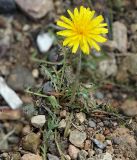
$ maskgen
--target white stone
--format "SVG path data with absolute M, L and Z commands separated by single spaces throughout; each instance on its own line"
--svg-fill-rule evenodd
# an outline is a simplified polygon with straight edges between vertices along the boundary
M 113 38 L 115 42 L 116 42 L 118 46 L 118 50 L 124 53 L 127 51 L 127 27 L 122 23 L 118 21 L 117 21 L 113 23 Z
M 74 130 L 70 132 L 69 141 L 74 145 L 77 147 L 83 147 L 84 143 L 84 141 L 85 141 L 87 136 L 86 133 L 87 132 L 82 132 L 78 130 Z
M 72 145 L 69 145 L 68 150 L 69 155 L 71 158 L 72 159 L 77 159 L 79 151 L 81 151 L 79 149 Z
M 62 129 L 60 128 L 66 128 L 66 123 L 65 119 L 62 119 L 59 123 L 59 124 L 58 128 Z
M 45 115 L 36 115 L 38 116 L 33 116 L 31 119 L 31 123 L 34 127 L 39 128 L 43 127 L 44 123 L 45 125 L 46 120 Z
M 37 37 L 36 41 L 39 49 L 40 51 L 40 52 L 44 53 L 48 51 L 51 47 L 53 43 L 54 39 L 55 38 L 48 33 L 40 33 Z
M 80 113 L 76 113 L 76 118 L 80 121 L 78 122 L 82 123 L 86 120 L 86 116 L 85 113 L 81 112 Z
M 1 77 L 0 78 L 0 94 L 5 100 L 12 109 L 16 109 L 22 106 L 23 102 L 22 101 L 14 91 L 6 84 L 5 80 Z
M 101 63 L 100 61 L 98 66 L 99 72 L 103 77 L 114 76 L 115 76 L 117 72 L 117 68 L 116 61 L 114 58 L 110 59 L 102 60 Z

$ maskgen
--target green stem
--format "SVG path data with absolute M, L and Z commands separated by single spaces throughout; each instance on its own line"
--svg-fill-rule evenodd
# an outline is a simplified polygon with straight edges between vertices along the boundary
M 64 57 L 63 61 L 63 65 L 61 77 L 60 88 L 60 90 L 63 83 L 63 80 L 66 66 L 66 58 L 67 54 L 65 49 L 63 48 Z
M 77 67 L 76 75 L 76 79 L 72 88 L 72 93 L 70 101 L 68 105 L 71 106 L 69 105 L 73 105 L 72 104 L 75 100 L 77 90 L 79 86 L 79 80 L 81 68 L 81 52 L 79 49 L 79 55 Z

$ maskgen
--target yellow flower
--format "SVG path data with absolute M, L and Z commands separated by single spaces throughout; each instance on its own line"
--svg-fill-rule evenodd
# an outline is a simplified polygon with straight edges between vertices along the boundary
M 63 42 L 63 46 L 67 46 L 72 47 L 72 53 L 76 53 L 79 47 L 80 47 L 84 54 L 89 54 L 90 52 L 90 48 L 94 48 L 98 51 L 100 51 L 100 47 L 97 43 L 97 42 L 102 43 L 106 41 L 107 39 L 101 35 L 104 34 L 108 33 L 108 29 L 104 27 L 108 26 L 107 25 L 107 23 L 102 23 L 104 20 L 103 16 L 101 16 L 101 15 L 94 18 L 95 11 L 92 11 L 88 8 L 81 6 L 79 11 L 77 7 L 76 9 L 75 7 L 74 12 L 73 14 L 70 10 L 67 10 L 68 14 L 69 14 L 70 18 L 66 18 L 65 16 L 61 16 L 57 23 L 58 26 L 63 28 L 63 30 L 58 32 L 57 33 L 57 34 L 65 37 L 65 39 Z

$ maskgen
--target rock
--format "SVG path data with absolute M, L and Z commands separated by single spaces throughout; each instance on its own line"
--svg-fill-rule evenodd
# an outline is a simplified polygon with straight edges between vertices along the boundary
M 110 153 L 106 152 L 107 153 L 103 153 L 95 156 L 96 157 L 89 158 L 86 160 L 112 160 L 112 155 Z
M 92 139 L 92 140 L 96 146 L 100 149 L 104 149 L 105 148 L 107 144 L 101 142 L 96 139 Z
M 60 117 L 62 118 L 66 118 L 67 114 L 67 112 L 68 111 L 64 110 L 60 112 Z
M 32 132 L 30 133 L 23 138 L 22 143 L 22 148 L 27 151 L 29 151 L 33 153 L 36 153 L 40 143 L 40 136 Z
M 24 128 L 22 130 L 22 135 L 26 135 L 30 133 L 31 132 L 31 128 L 30 125 L 28 125 L 24 126 Z
M 117 72 L 117 66 L 115 58 L 108 58 L 110 59 L 103 60 L 99 62 L 98 67 L 98 71 L 102 78 L 102 75 L 104 77 L 115 76 Z
M 88 151 L 91 147 L 91 140 L 86 140 L 85 142 L 84 149 Z
M 48 159 L 49 160 L 59 160 L 59 158 L 58 157 L 48 153 L 47 155 Z
M 94 153 L 95 155 L 95 150 L 91 149 L 88 150 L 89 157 L 93 157 Z
M 19 120 L 20 120 L 22 116 L 21 110 L 17 109 L 19 110 L 11 110 L 7 107 L 8 108 L 0 108 L 0 120 L 16 120 L 14 121 Z
M 68 150 L 69 155 L 71 158 L 72 159 L 77 159 L 78 155 L 78 153 L 80 150 L 74 146 L 73 145 L 69 145 Z
M 127 100 L 121 105 L 119 109 L 120 109 L 120 112 L 121 110 L 124 115 L 133 117 L 137 115 L 137 101 L 135 100 L 129 99 Z
M 50 81 L 46 82 L 43 86 L 43 93 L 47 94 L 51 92 L 55 91 L 51 82 L 52 81 Z
M 86 139 L 86 133 L 85 132 L 81 132 L 78 130 L 74 130 L 70 132 L 69 141 L 74 145 L 77 147 L 83 147 L 84 143 L 84 142 Z
M 131 29 L 132 33 L 133 33 L 137 32 L 137 23 L 135 24 L 131 24 Z
M 118 21 L 116 21 L 115 23 L 114 21 L 112 28 L 113 26 L 113 38 L 116 43 L 117 43 L 118 49 L 119 51 L 124 53 L 125 52 L 127 51 L 127 27 L 122 23 Z
M 36 19 L 36 20 L 41 18 L 45 16 L 48 12 L 53 10 L 53 2 L 52 0 L 48 1 L 50 0 L 28 0 L 30 1 L 26 0 L 28 1 L 24 0 L 15 0 L 15 1 L 17 4 L 26 14 L 34 19 Z
M 32 72 L 32 74 L 34 78 L 38 78 L 39 77 L 39 73 L 38 69 L 33 69 Z
M 78 154 L 78 160 L 86 160 L 86 158 L 88 154 L 85 150 L 81 150 Z
M 34 127 L 39 128 L 43 127 L 46 121 L 45 115 L 36 115 L 38 116 L 33 116 L 31 119 L 31 123 Z
M 59 54 L 54 50 L 53 51 L 49 53 L 47 59 L 49 60 L 47 61 L 54 62 L 58 62 L 56 61 L 60 60 Z
M 105 140 L 105 136 L 102 134 L 96 134 L 95 137 L 97 140 L 103 143 Z
M 26 32 L 30 30 L 31 28 L 31 26 L 27 24 L 25 24 L 22 29 L 25 33 Z
M 40 33 L 40 35 L 39 33 L 36 40 L 37 44 L 37 45 L 41 53 L 44 53 L 48 51 L 51 47 L 53 43 L 54 39 L 55 38 L 48 33 Z
M 11 108 L 14 109 L 16 109 L 22 106 L 23 102 L 22 101 L 19 97 L 14 90 L 13 90 L 7 85 L 5 80 L 0 75 L 0 94 Z
M 121 156 L 122 155 L 128 159 L 136 159 L 137 148 L 136 145 L 136 141 L 134 137 L 134 135 L 131 135 L 131 131 L 127 128 L 118 128 L 109 136 L 111 137 L 113 142 L 114 142 L 114 139 L 118 139 L 115 141 L 117 141 L 118 149 L 118 153 L 115 153 L 115 155 L 119 155 L 119 151 L 121 152 Z
M 8 80 L 7 82 L 9 85 L 10 86 L 15 90 L 22 91 L 24 91 L 25 87 L 30 87 L 34 85 L 35 83 L 35 81 L 33 77 L 31 72 L 26 68 L 21 66 L 16 66 L 11 72 L 9 78 L 8 76 Z
M 88 122 L 89 127 L 94 128 L 96 127 L 96 123 L 94 121 L 90 120 Z
M 76 113 L 76 117 L 80 123 L 82 123 L 86 120 L 86 116 L 85 113 L 81 112 L 80 113 Z
M 28 154 L 24 154 L 21 158 L 21 160 L 42 160 L 42 157 L 41 156 L 29 153 Z
M 16 160 L 20 160 L 21 158 L 21 156 L 19 152 L 12 152 L 14 153 L 10 153 L 11 159 Z
M 59 124 L 58 128 L 61 129 L 67 128 L 66 127 L 66 121 L 67 120 L 63 119 L 59 122 Z
M 13 13 L 16 9 L 16 5 L 14 0 L 0 0 L 0 13 Z
M 130 79 L 131 79 L 137 75 L 137 64 L 136 66 L 137 62 L 137 54 L 128 53 L 132 55 L 130 55 L 124 58 L 119 67 L 119 70 L 118 70 L 116 78 L 118 82 L 125 83 L 123 82 L 128 82 L 129 80 Z
M 118 49 L 118 45 L 117 45 L 116 41 L 108 40 L 107 42 L 103 44 L 103 47 L 105 51 L 109 52 L 113 52 L 113 51 Z

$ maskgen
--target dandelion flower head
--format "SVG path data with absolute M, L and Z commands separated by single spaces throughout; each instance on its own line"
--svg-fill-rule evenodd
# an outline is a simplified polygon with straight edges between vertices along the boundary
M 91 11 L 90 8 L 86 8 L 82 6 L 81 6 L 79 10 L 76 8 L 74 9 L 74 13 L 73 13 L 69 10 L 67 10 L 68 14 L 69 14 L 70 18 L 63 16 L 60 17 L 60 20 L 57 21 L 57 25 L 62 28 L 62 30 L 56 33 L 59 35 L 65 37 L 63 42 L 63 46 L 67 46 L 72 48 L 72 53 L 76 53 L 79 47 L 85 55 L 90 53 L 90 48 L 95 48 L 98 52 L 101 49 L 98 43 L 103 43 L 107 40 L 104 36 L 107 32 L 108 34 L 108 29 L 104 27 L 108 26 L 107 25 L 107 23 L 103 23 L 104 19 L 102 15 L 100 15 L 96 17 L 94 17 L 95 11 Z

